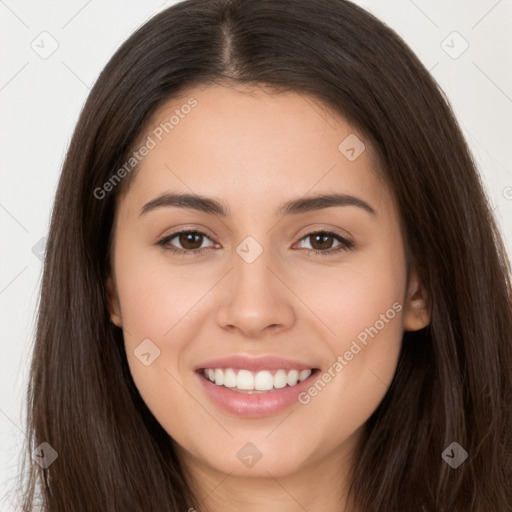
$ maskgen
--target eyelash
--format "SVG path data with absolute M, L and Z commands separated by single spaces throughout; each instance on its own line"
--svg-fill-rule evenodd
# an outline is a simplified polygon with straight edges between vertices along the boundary
M 191 234 L 202 235 L 210 239 L 205 233 L 197 230 L 183 230 L 171 234 L 159 240 L 156 245 L 163 247 L 164 250 L 169 251 L 174 254 L 183 255 L 187 257 L 201 255 L 211 249 L 210 247 L 206 248 L 191 250 L 186 250 L 168 246 L 168 243 L 179 235 L 186 234 Z M 327 256 L 352 249 L 354 244 L 348 240 L 333 232 L 324 230 L 320 230 L 311 232 L 302 237 L 299 241 L 303 240 L 314 235 L 331 236 L 340 242 L 340 246 L 334 249 L 330 249 L 325 251 L 321 251 L 314 249 L 306 249 L 308 254 L 315 253 L 316 255 Z

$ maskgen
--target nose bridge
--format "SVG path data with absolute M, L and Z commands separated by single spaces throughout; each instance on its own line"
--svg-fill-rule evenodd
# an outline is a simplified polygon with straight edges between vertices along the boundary
M 234 255 L 233 289 L 237 296 L 242 296 L 247 295 L 247 298 L 253 297 L 258 300 L 268 295 L 274 296 L 275 279 L 270 269 L 275 263 L 272 262 L 272 251 L 267 242 L 264 247 L 264 245 L 251 236 L 247 236 L 236 248 L 236 254 Z
M 246 237 L 236 248 L 233 258 L 233 270 L 230 277 L 229 290 L 219 312 L 219 322 L 225 326 L 233 326 L 251 336 L 255 336 L 269 326 L 283 326 L 289 324 L 293 319 L 291 306 L 288 302 L 286 291 L 279 279 L 276 280 L 274 267 L 278 267 L 278 263 L 272 260 L 272 249 L 259 243 L 254 237 Z

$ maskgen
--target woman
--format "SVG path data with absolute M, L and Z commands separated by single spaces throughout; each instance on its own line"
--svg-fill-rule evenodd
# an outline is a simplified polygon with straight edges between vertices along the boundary
M 30 511 L 38 494 L 45 510 L 184 510 L 461 511 L 511 510 L 512 320 L 509 263 L 471 156 L 446 99 L 425 68 L 396 34 L 364 10 L 344 0 L 186 1 L 155 16 L 124 43 L 102 72 L 83 109 L 61 175 L 48 242 L 28 401 L 28 420 L 34 457 L 23 508 Z

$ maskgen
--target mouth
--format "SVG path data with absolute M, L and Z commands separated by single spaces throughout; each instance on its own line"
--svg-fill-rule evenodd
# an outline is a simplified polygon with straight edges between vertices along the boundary
M 201 368 L 196 370 L 199 375 L 206 380 L 220 387 L 226 388 L 234 392 L 248 394 L 261 394 L 277 392 L 284 389 L 293 388 L 297 386 L 301 383 L 316 376 L 320 370 L 319 368 L 299 369 L 262 369 L 257 371 L 240 368 Z
M 257 357 L 246 353 L 239 353 L 201 362 L 194 369 L 199 383 L 207 399 L 214 405 L 223 411 L 238 417 L 255 418 L 267 417 L 284 412 L 288 408 L 301 402 L 299 398 L 312 384 L 320 372 L 319 361 L 312 358 L 300 360 L 295 360 L 273 354 L 261 355 Z
M 224 367 L 203 368 L 196 369 L 195 373 L 207 398 L 221 410 L 237 417 L 254 418 L 261 418 L 278 414 L 299 403 L 299 398 L 307 389 L 320 372 L 320 368 L 285 368 L 269 369 L 257 368 L 250 370 L 246 368 Z

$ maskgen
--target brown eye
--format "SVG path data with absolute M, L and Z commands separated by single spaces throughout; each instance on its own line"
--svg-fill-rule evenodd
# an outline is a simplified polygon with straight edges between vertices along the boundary
M 312 248 L 318 250 L 326 250 L 331 248 L 334 242 L 334 238 L 332 235 L 324 234 L 314 234 L 309 236 L 311 242 Z
M 189 231 L 184 231 L 176 232 L 161 239 L 157 244 L 163 247 L 163 248 L 172 252 L 186 255 L 196 255 L 204 252 L 212 246 L 202 246 L 205 239 L 211 240 L 207 235 L 199 231 L 187 230 Z
M 203 235 L 197 232 L 182 232 L 173 238 L 177 238 L 179 243 L 183 249 L 190 250 L 195 250 L 200 248 L 202 244 L 203 239 Z
M 300 242 L 309 241 L 310 247 L 302 247 L 309 250 L 318 255 L 330 255 L 345 250 L 351 249 L 354 244 L 337 234 L 337 233 L 325 231 L 317 231 L 319 232 L 310 233 L 302 238 Z

